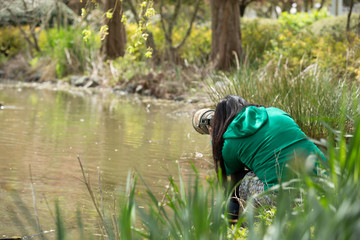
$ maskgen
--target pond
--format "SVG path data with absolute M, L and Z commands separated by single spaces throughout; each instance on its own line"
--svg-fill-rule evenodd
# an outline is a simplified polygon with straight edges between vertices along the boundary
M 26 87 L 22 85 L 4 84 L 0 86 L 0 102 L 6 107 L 0 111 L 0 201 L 0 236 L 36 234 L 36 226 L 31 181 L 34 190 L 40 223 L 43 230 L 50 230 L 54 225 L 54 201 L 58 200 L 67 224 L 76 224 L 76 212 L 79 208 L 83 215 L 95 222 L 95 213 L 89 195 L 83 182 L 77 156 L 82 160 L 93 185 L 98 190 L 98 171 L 101 177 L 101 187 L 104 195 L 111 196 L 125 188 L 126 180 L 129 170 L 136 170 L 156 194 L 164 193 L 170 175 L 178 176 L 178 165 L 180 166 L 182 175 L 189 176 L 193 174 L 190 162 L 195 165 L 203 178 L 212 172 L 211 148 L 208 136 L 201 136 L 194 131 L 191 125 L 191 113 L 184 103 L 170 102 L 134 96 L 122 96 L 107 92 L 96 93 L 71 89 L 64 91 L 53 88 Z M 138 180 L 138 192 L 144 191 L 146 187 Z

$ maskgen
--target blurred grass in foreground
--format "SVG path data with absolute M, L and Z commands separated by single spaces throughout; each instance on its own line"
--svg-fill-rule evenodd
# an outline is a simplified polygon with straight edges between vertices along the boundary
M 322 174 L 315 176 L 299 172 L 296 179 L 284 183 L 277 187 L 277 207 L 267 207 L 253 208 L 249 203 L 243 212 L 237 225 L 229 227 L 224 210 L 226 206 L 226 198 L 220 185 L 215 178 L 210 178 L 205 181 L 200 179 L 196 169 L 194 168 L 195 177 L 186 185 L 180 173 L 176 180 L 173 176 L 169 176 L 169 185 L 161 199 L 156 196 L 139 175 L 130 172 L 127 179 L 126 191 L 119 196 L 116 207 L 108 210 L 104 209 L 101 202 L 101 188 L 93 190 L 88 177 L 83 171 L 84 181 L 98 214 L 98 227 L 84 227 L 84 223 L 91 219 L 83 219 L 78 213 L 78 227 L 72 226 L 70 235 L 66 227 L 63 215 L 57 202 L 56 205 L 56 239 L 190 239 L 357 239 L 360 232 L 360 196 L 358 184 L 360 177 L 360 122 L 356 122 L 352 139 L 347 143 L 342 133 L 334 132 L 337 136 L 330 136 L 327 145 L 327 162 L 323 163 L 320 170 Z M 139 178 L 147 188 L 147 207 L 141 208 L 137 204 L 138 200 L 134 190 Z

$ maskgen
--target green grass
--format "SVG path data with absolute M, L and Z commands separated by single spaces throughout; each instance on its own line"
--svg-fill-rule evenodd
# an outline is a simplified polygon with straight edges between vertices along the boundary
M 226 95 L 231 94 L 240 95 L 249 102 L 257 103 L 269 107 L 276 107 L 281 109 L 290 114 L 298 124 L 303 131 L 310 137 L 315 138 L 326 138 L 327 134 L 327 130 L 322 123 L 325 122 L 334 129 L 339 129 L 342 116 L 346 116 L 345 122 L 346 126 L 345 131 L 350 132 L 354 130 L 351 119 L 356 119 L 359 111 L 357 101 L 359 95 L 359 91 L 355 84 L 348 84 L 350 81 L 345 77 L 338 79 L 328 70 L 319 69 L 317 65 L 313 65 L 302 71 L 295 74 L 288 70 L 286 65 L 282 65 L 274 66 L 270 63 L 268 66 L 258 69 L 253 69 L 245 67 L 232 74 L 214 74 L 210 76 L 208 83 L 211 97 L 215 103 Z
M 90 34 L 86 41 L 84 41 L 83 32 L 86 29 L 78 27 L 70 27 L 66 28 L 44 30 L 40 36 L 39 43 L 42 50 L 42 54 L 40 57 L 45 58 L 48 64 L 49 59 L 54 62 L 55 66 L 56 76 L 62 78 L 71 74 L 77 74 L 92 70 L 95 66 L 98 60 L 100 47 L 101 43 L 98 35 L 93 32 L 89 31 Z

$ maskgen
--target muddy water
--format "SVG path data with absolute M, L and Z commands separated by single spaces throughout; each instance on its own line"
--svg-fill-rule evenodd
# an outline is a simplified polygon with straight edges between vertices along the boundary
M 39 220 L 43 230 L 54 229 L 54 201 L 58 199 L 65 220 L 68 225 L 76 225 L 76 210 L 78 209 L 87 221 L 96 221 L 88 192 L 82 180 L 77 155 L 82 159 L 96 191 L 98 183 L 98 172 L 101 172 L 101 187 L 106 200 L 104 205 L 110 205 L 111 198 L 115 193 L 123 190 L 126 183 L 126 177 L 130 169 L 136 169 L 156 194 L 161 194 L 168 183 L 168 175 L 178 175 L 178 162 L 184 176 L 191 175 L 190 162 L 194 163 L 200 170 L 200 174 L 204 177 L 211 172 L 210 146 L 208 137 L 199 135 L 192 130 L 189 111 L 184 111 L 185 105 L 181 103 L 170 104 L 148 99 L 139 99 L 134 96 L 121 97 L 112 94 L 96 93 L 88 93 L 81 91 L 62 91 L 55 89 L 42 89 L 10 85 L 0 85 L 0 102 L 6 106 L 0 113 L 0 236 L 25 235 L 37 233 L 30 173 L 31 172 Z M 138 192 L 144 192 L 144 186 L 139 181 Z

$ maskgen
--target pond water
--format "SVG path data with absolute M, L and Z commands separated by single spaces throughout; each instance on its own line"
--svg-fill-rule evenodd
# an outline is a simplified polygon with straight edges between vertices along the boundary
M 93 210 L 89 195 L 83 182 L 77 156 L 81 158 L 96 190 L 98 183 L 98 170 L 101 174 L 101 183 L 103 194 L 109 196 L 124 189 L 128 172 L 135 169 L 156 194 L 164 193 L 170 175 L 178 175 L 178 162 L 183 176 L 192 176 L 191 163 L 195 164 L 203 178 L 212 171 L 209 137 L 196 134 L 191 125 L 191 115 L 184 103 L 167 103 L 157 100 L 140 98 L 135 96 L 119 96 L 109 93 L 92 93 L 76 90 L 61 91 L 56 89 L 42 89 L 17 85 L 0 85 L 0 102 L 6 107 L 0 111 L 0 238 L 5 236 L 36 234 L 36 228 L 31 185 L 31 174 L 40 223 L 43 230 L 49 230 L 54 227 L 54 201 L 58 199 L 64 218 L 68 224 L 76 223 L 76 210 L 80 209 L 83 215 L 90 214 Z M 143 184 L 138 180 L 138 192 L 145 190 Z

